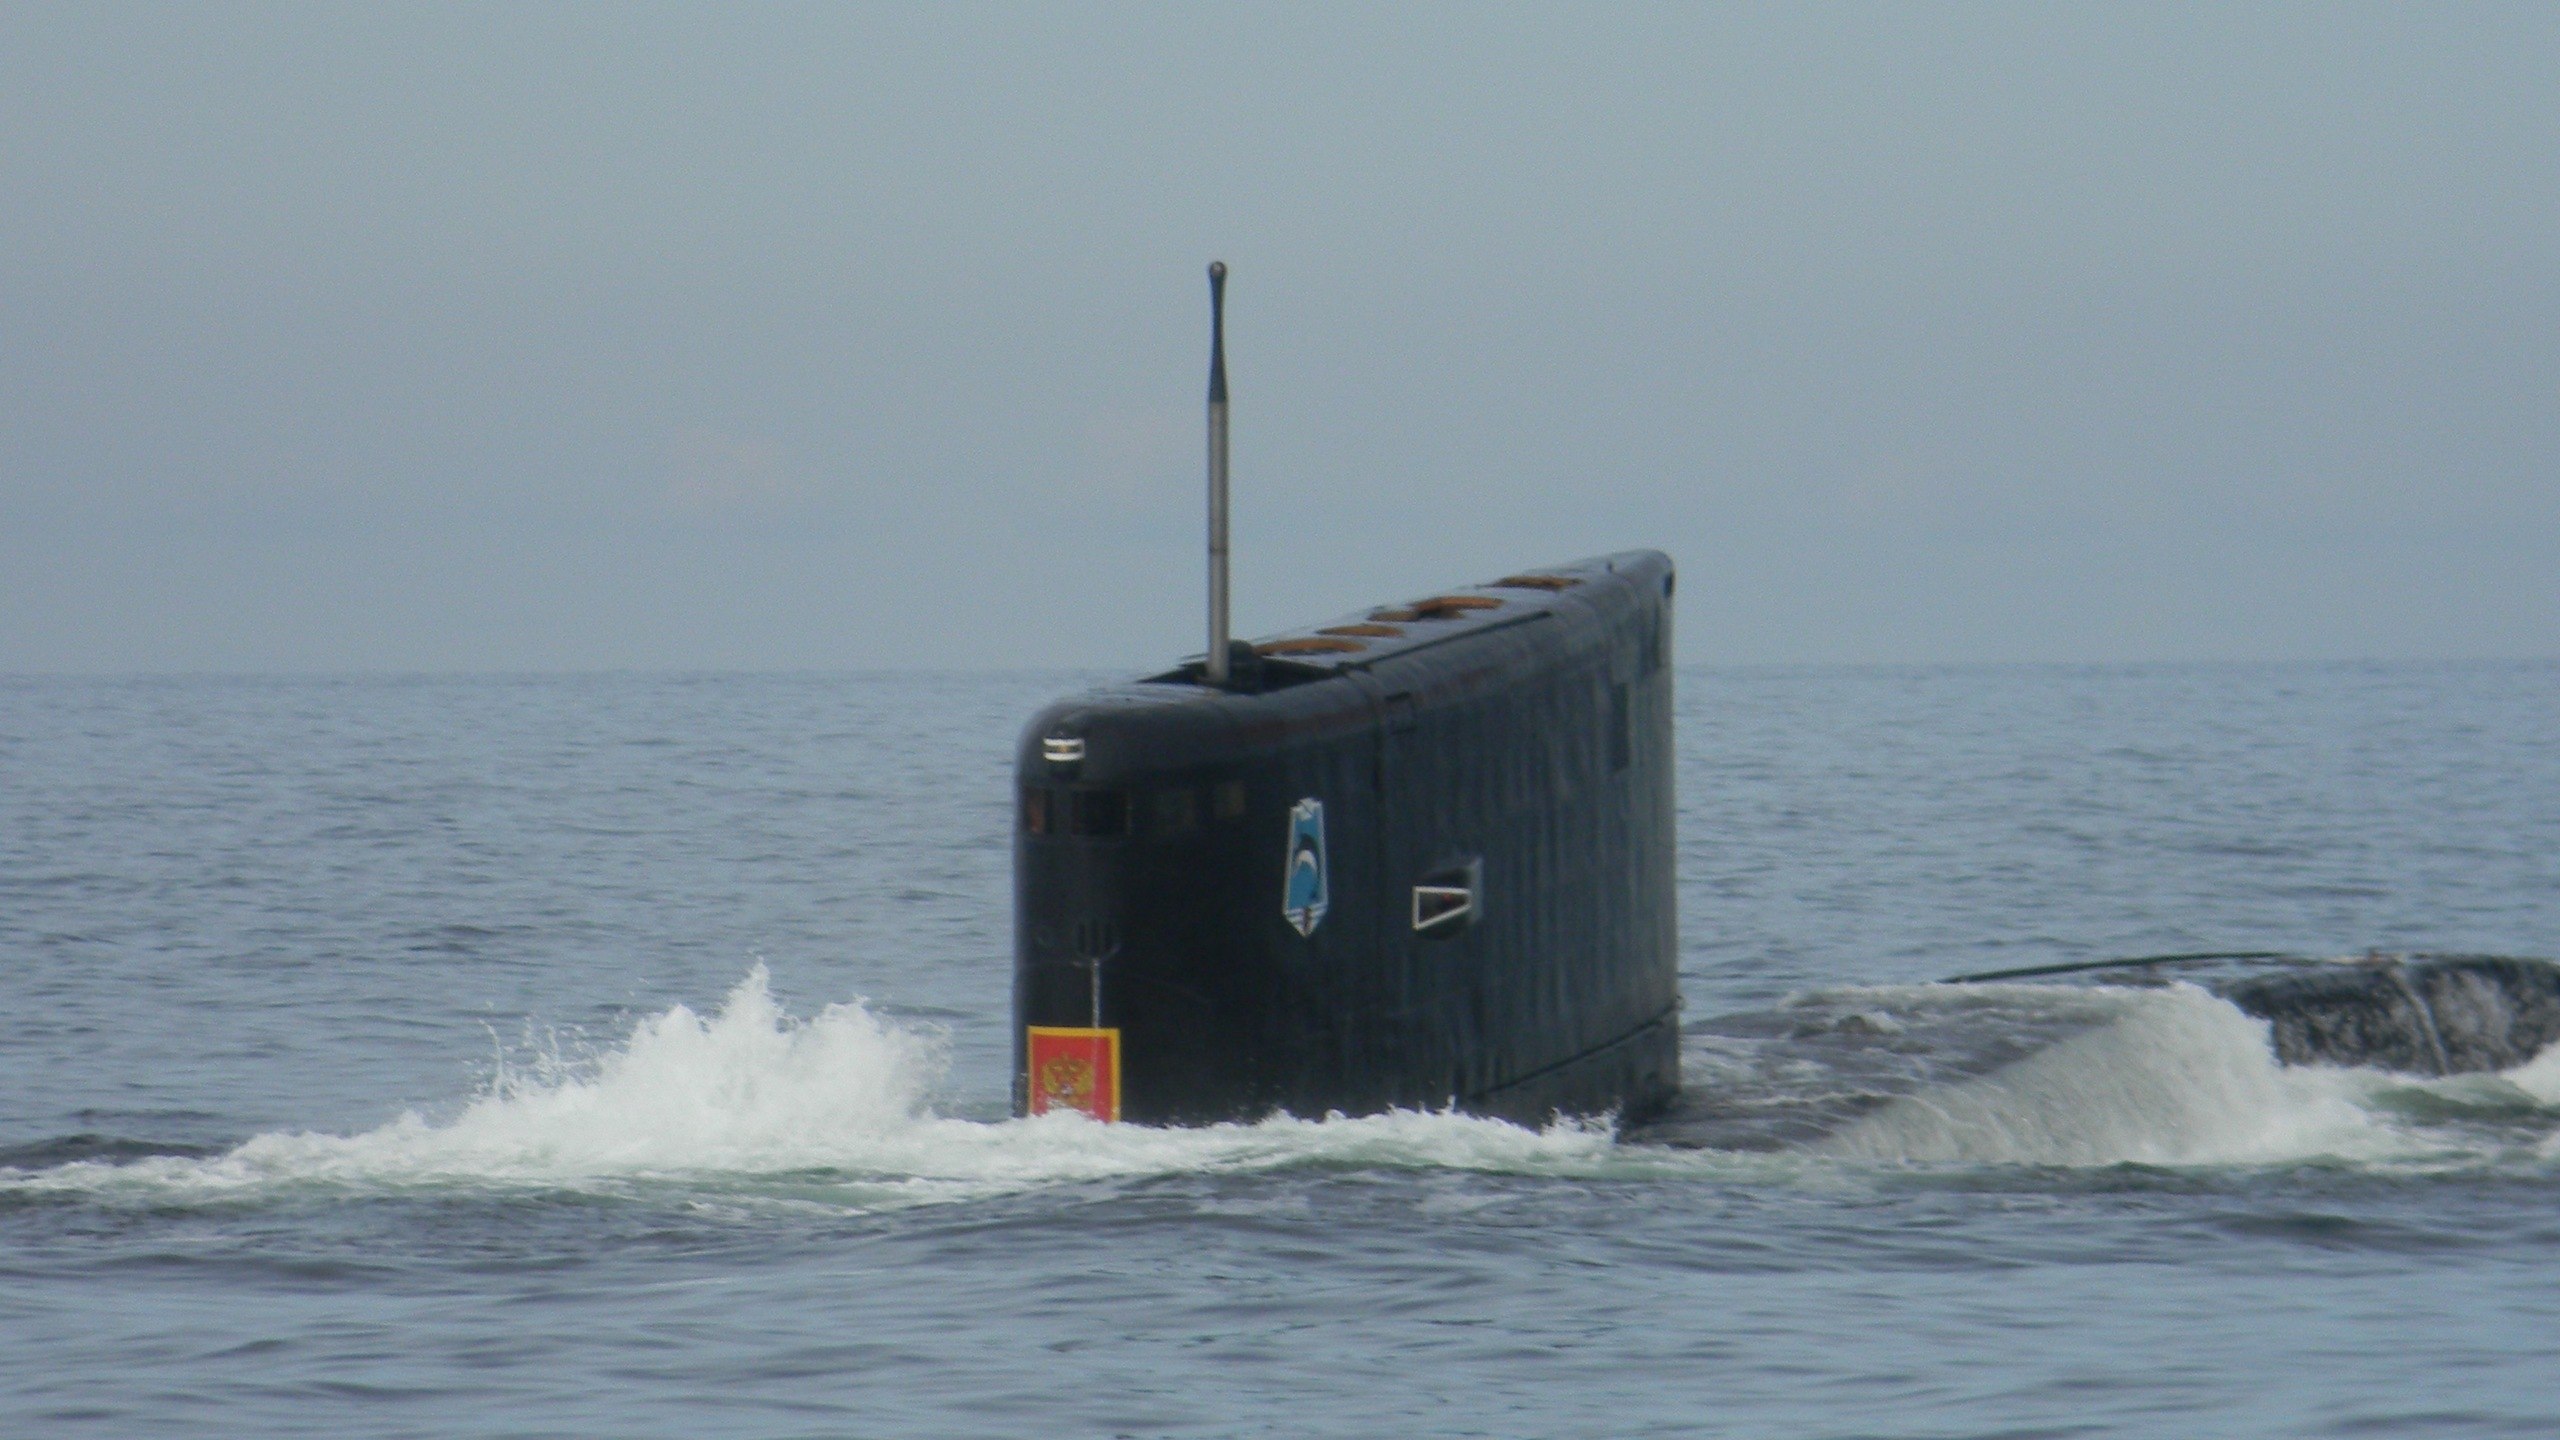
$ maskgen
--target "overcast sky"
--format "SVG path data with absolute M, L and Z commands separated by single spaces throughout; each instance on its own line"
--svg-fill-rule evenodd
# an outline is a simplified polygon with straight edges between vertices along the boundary
M 1657 546 L 1680 562 L 1683 657 L 1722 662 L 2553 656 L 2560 634 L 2560 7 L 2061 7 L 258 7 L 10 4 L 0 10 L 0 671 L 1152 666 L 1198 648 L 1206 260 L 1230 262 L 1239 629 L 1250 634 L 1597 550 Z

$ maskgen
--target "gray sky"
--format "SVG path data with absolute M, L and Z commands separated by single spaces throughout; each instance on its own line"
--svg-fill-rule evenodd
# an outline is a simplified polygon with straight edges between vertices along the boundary
M 1198 647 L 1205 261 L 1230 261 L 1240 630 L 1255 632 L 1591 551 L 1654 545 L 1681 562 L 1685 659 L 1783 661 L 2551 656 L 2560 642 L 2560 7 L 664 8 L 56 6 L 0 8 L 0 671 L 1155 665 Z

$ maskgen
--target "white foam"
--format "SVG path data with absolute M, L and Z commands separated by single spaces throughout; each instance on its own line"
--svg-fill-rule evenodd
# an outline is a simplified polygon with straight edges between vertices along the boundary
M 2372 1072 L 2279 1065 L 2264 1024 L 2204 990 L 2183 986 L 2081 992 L 2116 1012 L 2110 1020 L 1991 1075 L 1898 1099 L 1825 1141 L 1826 1154 L 1867 1160 L 2079 1166 L 2261 1164 L 2327 1160 L 2373 1163 L 2420 1160 L 2440 1153 L 2440 1144 L 2376 1109 L 2376 1091 L 2399 1081 Z
M 2502 1078 L 2535 1103 L 2548 1107 L 2560 1107 L 2560 1044 L 2545 1049 L 2532 1060 L 2503 1074 Z
M 552 1054 L 529 1065 L 505 1067 L 487 1090 L 446 1123 L 411 1113 L 360 1135 L 263 1134 L 216 1158 L 73 1164 L 7 1179 L 10 1188 L 102 1190 L 209 1198 L 284 1187 L 596 1186 L 723 1177 L 795 1177 L 856 1205 L 978 1197 L 1028 1186 L 1169 1173 L 1247 1170 L 1313 1162 L 1497 1170 L 1575 1169 L 1607 1161 L 1614 1139 L 1605 1125 L 1562 1125 L 1540 1132 L 1469 1116 L 1404 1112 L 1356 1119 L 1291 1120 L 1177 1130 L 1098 1124 L 1073 1113 L 991 1123 L 938 1116 L 928 1101 L 945 1071 L 940 1037 L 898 1025 L 857 1002 L 831 1005 L 805 1021 L 781 1012 L 758 965 L 708 1018 L 680 1005 L 638 1024 L 622 1044 L 581 1063 Z
M 798 1020 L 776 1006 L 760 965 L 707 1017 L 680 1005 L 638 1023 L 621 1043 L 580 1059 L 553 1053 L 509 1067 L 449 1121 L 409 1114 L 358 1135 L 271 1132 L 216 1157 L 80 1163 L 0 1174 L 0 1190 L 78 1192 L 157 1203 L 236 1200 L 289 1191 L 526 1187 L 618 1192 L 655 1183 L 864 1208 L 986 1197 L 1032 1187 L 1165 1175 L 1252 1172 L 1307 1165 L 1560 1175 L 1836 1182 L 1887 1165 L 2204 1165 L 2302 1162 L 2477 1164 L 2520 1153 L 2544 1162 L 2560 1156 L 2548 1122 L 2560 1103 L 2560 1049 L 2508 1074 L 2425 1081 L 2370 1072 L 2278 1066 L 2263 1025 L 2200 989 L 2038 992 L 2111 1013 L 2101 1022 L 1999 1072 L 1898 1098 L 1802 1154 L 1758 1157 L 1619 1144 L 1607 1124 L 1561 1124 L 1541 1131 L 1459 1114 L 1411 1112 L 1172 1129 L 1097 1124 L 1073 1113 L 991 1123 L 938 1115 L 930 1101 L 946 1072 L 943 1040 L 851 1001 Z M 2424 1107 L 2531 1116 L 2531 1135 L 2458 1133 L 2412 1115 Z M 2007 1001 L 1986 989 L 1954 998 L 1996 1014 Z M 1946 987 L 1922 987 L 1906 1000 L 1945 1004 Z M 1894 993 L 1875 992 L 1880 1014 L 1894 1014 Z

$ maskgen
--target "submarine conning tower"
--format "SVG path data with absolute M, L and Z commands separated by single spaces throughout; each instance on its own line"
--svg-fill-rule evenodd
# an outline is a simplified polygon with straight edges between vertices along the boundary
M 1207 660 L 1052 703 L 1021 733 L 1016 816 L 1015 1111 L 1074 1108 L 1104 1119 L 1177 1124 L 1443 1106 L 1535 1124 L 1561 1114 L 1641 1118 L 1667 1104 L 1678 1088 L 1678 1005 L 1672 756 L 1671 561 L 1654 551 L 1633 551 L 1515 574 L 1230 648 L 1215 680 Z

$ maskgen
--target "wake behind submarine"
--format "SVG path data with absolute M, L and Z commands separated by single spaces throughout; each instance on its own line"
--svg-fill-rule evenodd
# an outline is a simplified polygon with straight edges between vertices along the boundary
M 1532 1124 L 1605 1113 L 1648 1141 L 1760 1149 L 1820 1135 L 1894 1092 L 1892 1083 L 1791 1099 L 1682 1091 L 1672 754 L 1671 560 L 1642 550 L 1532 568 L 1246 643 L 1229 638 L 1224 265 L 1213 263 L 1208 428 L 1208 642 L 1203 654 L 1165 672 L 1058 700 L 1030 719 L 1016 748 L 1014 1110 L 1164 1125 L 1445 1108 Z M 1951 986 L 2198 984 L 2268 1023 L 2278 1060 L 2447 1074 L 2517 1065 L 2560 1036 L 2560 966 L 2503 957 L 2374 957 L 2348 965 L 2253 954 L 2156 957 L 1955 977 Z M 2091 1022 L 2063 1008 L 2037 1022 L 1888 1036 L 1813 1004 L 1691 1022 L 1690 1043 L 1759 1046 L 1763 1058 L 1932 1080 L 1993 1072 Z M 1934 1065 L 1898 1065 L 1916 1047 L 1933 1047 Z

